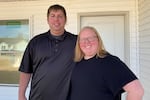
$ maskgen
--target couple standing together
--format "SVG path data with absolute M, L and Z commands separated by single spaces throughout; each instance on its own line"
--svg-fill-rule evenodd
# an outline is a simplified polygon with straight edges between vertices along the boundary
M 56 4 L 49 7 L 47 14 L 47 20 L 50 30 L 42 34 L 38 35 L 31 39 L 24 53 L 19 69 L 20 73 L 19 88 L 19 100 L 27 100 L 27 97 L 25 96 L 26 90 L 31 78 L 31 88 L 29 96 L 29 100 L 121 100 L 121 93 L 127 92 L 126 100 L 142 100 L 142 98 L 144 91 L 138 79 L 130 69 L 117 57 L 112 55 L 105 50 L 103 45 L 102 40 L 99 34 L 95 28 L 89 26 L 82 28 L 78 35 L 78 36 L 71 34 L 73 33 L 68 32 L 64 29 L 67 19 L 66 11 L 64 7 Z

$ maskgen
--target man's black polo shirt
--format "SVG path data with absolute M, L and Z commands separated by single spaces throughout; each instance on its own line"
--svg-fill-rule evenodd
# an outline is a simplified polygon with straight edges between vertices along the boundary
M 26 49 L 20 66 L 19 71 L 27 73 L 32 73 L 31 89 L 29 98 L 31 99 L 29 100 L 65 100 L 66 98 L 69 86 L 69 81 L 72 69 L 74 65 L 73 58 L 74 54 L 74 50 L 76 41 L 76 36 L 70 33 L 65 31 L 63 35 L 58 37 L 55 37 L 50 34 L 50 31 L 47 32 L 34 37 L 29 43 Z

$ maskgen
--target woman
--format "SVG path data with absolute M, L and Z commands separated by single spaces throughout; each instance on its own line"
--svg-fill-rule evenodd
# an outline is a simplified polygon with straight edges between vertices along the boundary
M 126 100 L 142 100 L 142 97 L 144 93 L 144 91 L 139 81 L 132 71 L 117 57 L 110 54 L 105 50 L 101 39 L 98 32 L 97 32 L 95 28 L 91 27 L 84 27 L 79 33 L 76 45 L 75 56 L 75 62 L 78 62 L 77 63 L 73 71 L 71 79 L 71 85 L 69 97 L 69 100 L 121 100 L 121 93 L 125 92 L 126 91 L 127 93 Z

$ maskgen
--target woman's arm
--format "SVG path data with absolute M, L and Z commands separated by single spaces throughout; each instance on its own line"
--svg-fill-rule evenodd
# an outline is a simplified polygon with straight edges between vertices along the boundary
M 140 82 L 138 81 L 140 80 L 136 80 L 132 81 L 124 86 L 123 88 L 127 93 L 127 95 L 126 100 L 142 100 L 142 98 L 144 94 L 144 90 Z

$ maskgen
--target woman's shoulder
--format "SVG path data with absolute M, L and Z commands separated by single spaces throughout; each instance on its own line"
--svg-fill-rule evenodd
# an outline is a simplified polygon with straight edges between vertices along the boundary
M 111 60 L 119 60 L 120 58 L 116 56 L 109 53 L 108 52 L 105 56 L 105 57 L 99 59 Z
M 105 63 L 109 64 L 113 64 L 122 62 L 119 57 L 116 56 L 109 53 L 103 58 L 100 58 L 98 59 Z

